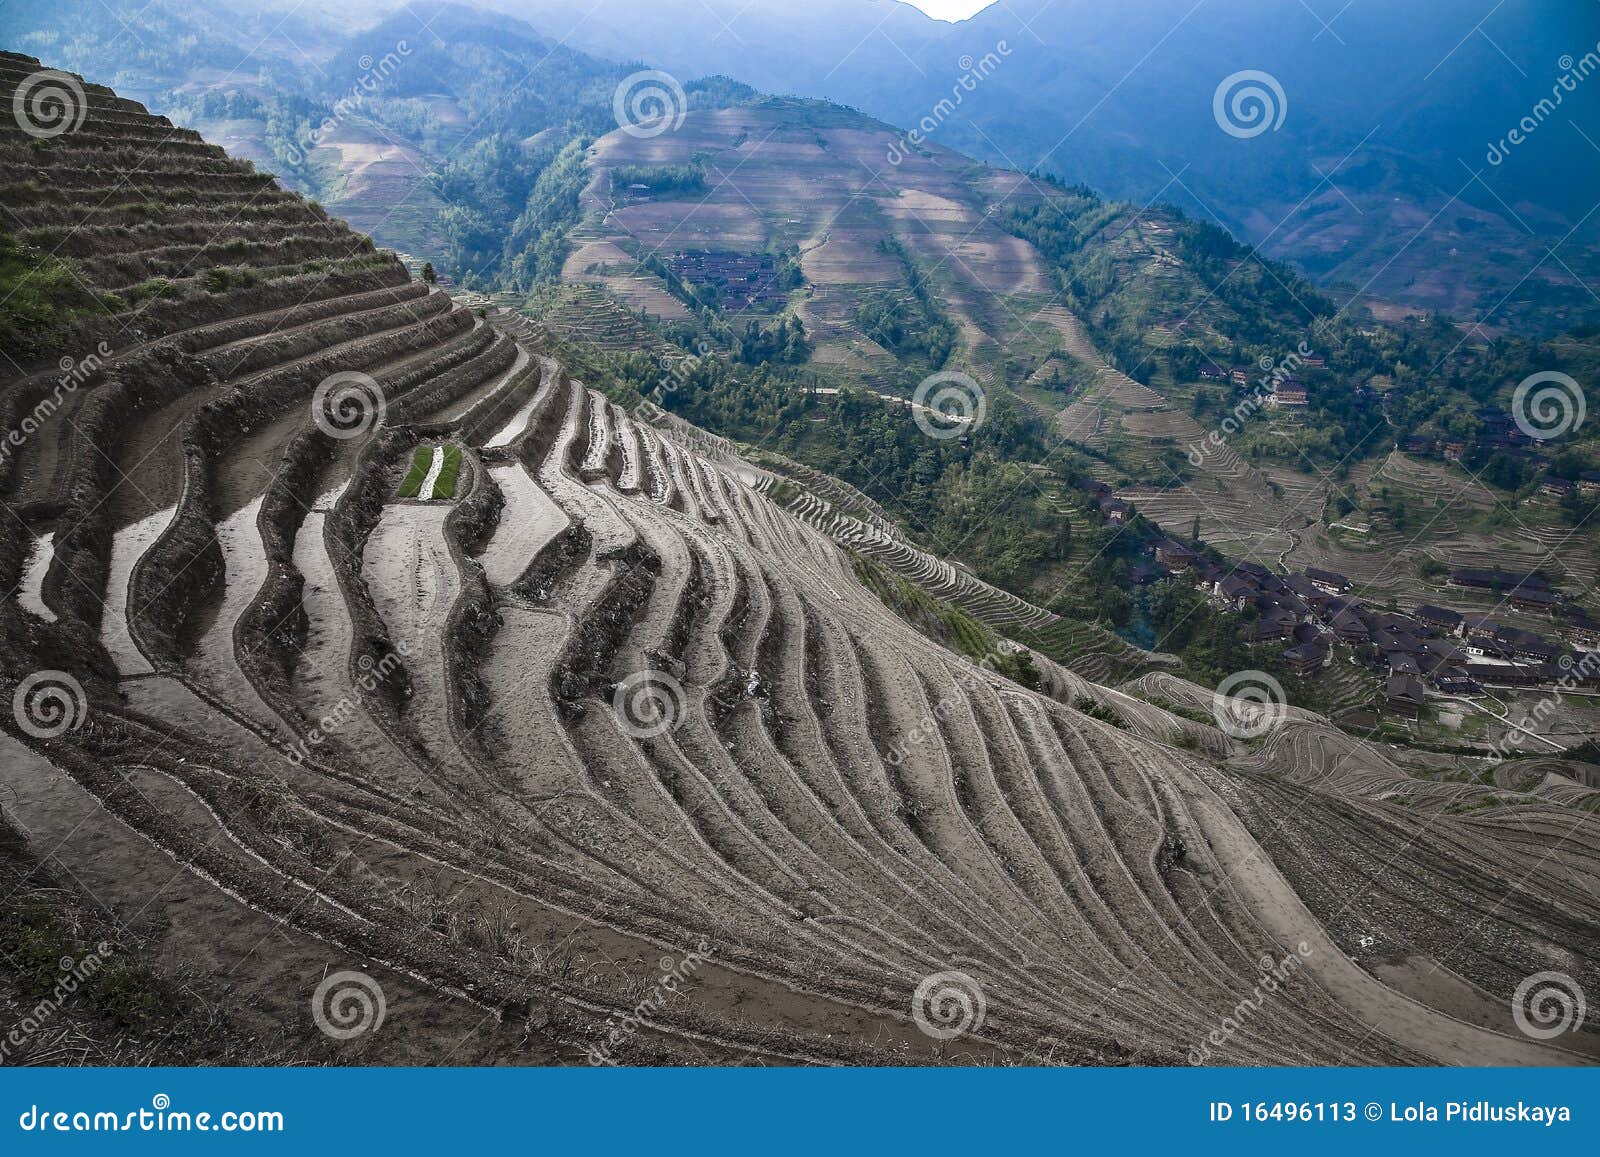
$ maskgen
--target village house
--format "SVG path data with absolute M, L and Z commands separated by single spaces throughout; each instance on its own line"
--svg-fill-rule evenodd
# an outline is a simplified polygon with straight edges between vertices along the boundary
M 1467 675 L 1464 668 L 1453 668 L 1441 673 L 1434 680 L 1435 687 L 1442 693 L 1463 696 L 1472 696 L 1482 693 L 1482 687 Z
M 1288 637 L 1292 633 L 1293 620 L 1280 618 L 1275 611 L 1242 628 L 1242 633 L 1247 642 L 1254 644 Z
M 1452 571 L 1448 581 L 1450 585 L 1469 589 L 1499 591 L 1521 587 L 1540 590 L 1548 590 L 1548 583 L 1538 575 L 1513 573 L 1494 569 L 1460 568 Z
M 1425 697 L 1423 685 L 1415 675 L 1407 674 L 1391 675 L 1386 684 L 1385 706 L 1388 711 L 1414 719 L 1420 717 Z
M 1573 644 L 1586 647 L 1600 646 L 1600 623 L 1581 612 L 1570 612 L 1560 628 L 1564 638 Z
M 1368 627 L 1372 642 L 1381 650 L 1390 651 L 1416 652 L 1421 649 L 1421 642 L 1409 633 L 1385 624 L 1375 626 L 1369 620 Z
M 1290 612 L 1298 619 L 1305 619 L 1311 615 L 1312 609 L 1305 600 L 1286 588 L 1273 593 L 1272 600 L 1274 604 Z
M 1502 625 L 1496 621 L 1488 618 L 1474 617 L 1463 620 L 1462 634 L 1464 638 L 1469 639 L 1493 638 L 1501 631 Z
M 1323 600 L 1319 612 L 1324 621 L 1329 623 L 1346 612 L 1353 613 L 1363 609 L 1361 604 L 1355 599 L 1337 595 L 1331 596 L 1323 594 Z
M 1462 623 L 1462 615 L 1452 610 L 1425 604 L 1420 606 L 1417 611 L 1417 618 L 1423 625 L 1448 634 L 1458 633 Z
M 1129 580 L 1133 585 L 1142 586 L 1151 584 L 1166 577 L 1166 572 L 1151 561 L 1146 559 L 1141 559 L 1130 563 L 1127 569 L 1127 575 Z
M 1209 559 L 1202 557 L 1197 557 L 1191 566 L 1190 572 L 1197 591 L 1211 595 L 1224 573 L 1221 567 Z
M 1214 587 L 1214 595 L 1218 601 L 1236 611 L 1243 609 L 1256 593 L 1256 587 L 1244 577 L 1236 574 L 1228 574 L 1221 578 Z
M 1469 662 L 1465 671 L 1469 677 L 1484 685 L 1511 685 L 1520 686 L 1539 683 L 1548 676 L 1542 666 Z
M 1419 659 L 1425 671 L 1433 672 L 1442 667 L 1462 667 L 1467 661 L 1467 656 L 1463 651 L 1441 640 L 1425 640 L 1419 644 L 1418 651 Z
M 1274 405 L 1302 407 L 1308 405 L 1308 393 L 1306 387 L 1299 379 L 1286 378 L 1275 384 L 1270 400 Z
M 1346 593 L 1352 589 L 1351 580 L 1341 574 L 1316 568 L 1308 568 L 1306 572 L 1307 579 L 1319 590 L 1330 595 L 1336 595 Z
M 1154 551 L 1157 562 L 1174 572 L 1185 570 L 1195 561 L 1196 554 L 1192 549 L 1171 538 L 1162 538 L 1155 541 Z
M 1330 624 L 1339 641 L 1351 645 L 1368 642 L 1371 635 L 1366 624 L 1355 614 L 1345 610 L 1336 616 Z
M 1295 674 L 1303 677 L 1310 676 L 1331 662 L 1331 652 L 1322 642 L 1310 642 L 1283 650 L 1281 654 L 1287 667 Z
M 1390 675 L 1403 675 L 1420 676 L 1422 672 L 1422 667 L 1415 655 L 1407 652 L 1391 651 L 1384 654 Z
M 1518 586 L 1509 593 L 1509 600 L 1514 607 L 1531 612 L 1551 612 L 1560 602 L 1560 596 L 1550 591 Z
M 1290 574 L 1284 578 L 1285 589 L 1293 593 L 1314 607 L 1318 607 L 1325 601 L 1327 594 L 1313 583 L 1308 577 L 1298 574 Z
M 1575 652 L 1572 657 L 1571 666 L 1561 668 L 1561 678 L 1573 680 L 1579 683 L 1590 685 L 1600 684 L 1600 653 L 1586 650 Z
M 1102 498 L 1097 505 L 1109 524 L 1116 525 L 1124 525 L 1133 509 L 1124 501 L 1114 498 Z
M 1560 649 L 1549 643 L 1536 633 L 1512 627 L 1504 627 L 1495 635 L 1495 640 L 1510 657 L 1526 662 L 1550 662 L 1560 653 Z
M 1557 499 L 1562 499 L 1576 493 L 1576 483 L 1570 480 L 1552 476 L 1547 476 L 1541 479 L 1539 488 L 1541 495 Z

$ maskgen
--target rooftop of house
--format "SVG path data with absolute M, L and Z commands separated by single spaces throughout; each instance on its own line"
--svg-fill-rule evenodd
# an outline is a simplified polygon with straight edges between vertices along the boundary
M 1420 705 L 1424 700 L 1425 695 L 1422 683 L 1415 674 L 1394 674 L 1389 677 L 1386 686 L 1387 697 L 1392 701 L 1401 701 Z

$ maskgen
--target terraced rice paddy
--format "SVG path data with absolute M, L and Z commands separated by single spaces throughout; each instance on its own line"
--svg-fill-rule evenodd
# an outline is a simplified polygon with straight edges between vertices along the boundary
M 1598 989 L 1600 902 L 1579 884 L 1600 855 L 1598 820 L 1554 793 L 1456 815 L 1374 748 L 1300 712 L 1273 742 L 1241 744 L 1205 722 L 1211 692 L 1162 674 L 1119 688 L 1047 664 L 1040 693 L 945 650 L 893 614 L 858 579 L 839 534 L 928 590 L 1023 633 L 1075 630 L 896 540 L 868 508 L 840 516 L 833 491 L 791 511 L 765 497 L 769 471 L 723 441 L 668 419 L 646 424 L 572 377 L 512 319 L 480 320 L 407 282 L 402 268 L 205 146 L 94 88 L 86 126 L 40 154 L 0 122 L 4 171 L 119 174 L 124 136 L 146 140 L 179 216 L 204 184 L 271 196 L 282 234 L 248 292 L 209 289 L 123 338 L 80 402 L 83 455 L 54 427 L 25 449 L 3 491 L 49 501 L 48 622 L 19 596 L 0 602 L 7 693 L 32 671 L 71 668 L 88 721 L 45 735 L 6 723 L 5 782 L 32 837 L 120 905 L 158 905 L 161 964 L 250 995 L 253 1008 L 338 1060 L 579 1062 L 604 1043 L 614 1061 L 652 1063 L 1183 1063 L 1257 985 L 1263 957 L 1302 959 L 1297 977 L 1206 1056 L 1220 1063 L 1567 1063 L 1600 1057 L 1592 1030 L 1538 1043 L 1511 1026 L 1508 993 L 1522 975 L 1559 966 Z M 306 1024 L 306 1004 L 324 974 L 368 969 L 389 995 L 391 1033 L 332 1047 Z M 384 391 L 383 417 L 335 438 L 310 402 L 320 381 L 343 370 L 369 375 Z M 982 992 L 983 1012 L 950 1041 L 918 1029 L 914 994 L 928 978 L 955 971 Z M 691 988 L 615 1045 L 606 1022 L 633 1013 L 661 964 L 701 954 Z M 40 567 L 33 505 L 0 524 L 6 591 Z M 111 282 L 205 258 L 185 249 L 85 267 Z M 461 469 L 447 503 L 398 496 L 427 453 L 416 494 L 442 491 L 449 447 Z M 176 435 L 127 443 L 121 428 L 180 411 Z M 1376 770 L 1319 776 L 1333 745 Z M 0 105 L 33 63 L 0 55 Z M 117 497 L 136 464 L 156 489 L 136 502 Z M 1457 784 L 1451 800 L 1480 804 L 1495 788 Z M 28 377 L 4 382 L 5 406 L 27 402 Z M 90 184 L 67 207 L 104 196 Z
M 1053 291 L 1043 260 L 1032 246 L 1000 230 L 972 200 L 968 160 L 937 147 L 918 150 L 890 169 L 883 162 L 891 134 L 827 121 L 826 114 L 808 102 L 779 99 L 758 106 L 695 111 L 676 132 L 647 139 L 616 131 L 597 141 L 589 163 L 591 178 L 581 200 L 589 218 L 563 273 L 564 281 L 586 287 L 601 284 L 626 306 L 670 318 L 660 280 L 630 272 L 625 252 L 672 254 L 705 250 L 753 254 L 796 248 L 807 287 L 797 306 L 820 366 L 836 367 L 875 389 L 885 386 L 896 359 L 866 335 L 853 318 L 864 287 L 904 287 L 906 263 L 879 243 L 889 237 L 938 284 L 941 305 L 963 336 L 967 361 L 981 363 L 998 351 L 995 334 L 1014 330 L 1019 320 L 1002 300 L 1016 294 L 1043 296 Z M 689 197 L 617 202 L 612 191 L 614 170 L 626 166 L 688 164 L 705 163 L 707 190 Z M 624 323 L 607 319 L 604 310 L 589 309 L 590 319 L 564 318 L 558 325 L 611 349 Z

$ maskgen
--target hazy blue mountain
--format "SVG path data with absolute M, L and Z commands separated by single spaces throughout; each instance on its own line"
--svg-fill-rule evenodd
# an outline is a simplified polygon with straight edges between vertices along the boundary
M 1579 284 L 1600 269 L 1592 196 L 1600 184 L 1600 80 L 1577 81 L 1558 107 L 1537 110 L 1565 73 L 1584 71 L 1600 41 L 1600 6 L 1587 2 L 1441 0 L 1419 3 L 1247 0 L 1148 0 L 1134 5 L 1091 0 L 1006 0 L 957 25 L 938 22 L 895 0 L 832 0 L 802 5 L 770 0 L 667 0 L 647 5 L 617 0 L 490 0 L 570 43 L 613 58 L 638 57 L 685 76 L 723 72 L 764 90 L 827 97 L 905 127 L 933 118 L 931 140 L 1000 163 L 1085 182 L 1113 197 L 1174 202 L 1298 262 L 1313 275 L 1477 317 L 1498 304 L 1519 323 L 1562 324 L 1600 313 L 1600 300 Z M 1242 70 L 1264 70 L 1282 86 L 1285 108 L 1281 127 L 1244 140 L 1220 130 L 1213 116 L 1213 95 L 1222 79 Z M 1537 128 L 1494 165 L 1487 156 L 1526 117 L 1538 118 Z M 1552 259 L 1544 249 L 1577 229 Z

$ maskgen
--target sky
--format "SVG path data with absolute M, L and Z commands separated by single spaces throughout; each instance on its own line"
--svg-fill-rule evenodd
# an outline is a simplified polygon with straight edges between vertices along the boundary
M 995 0 L 903 0 L 934 18 L 951 22 L 965 19 L 995 2 Z

